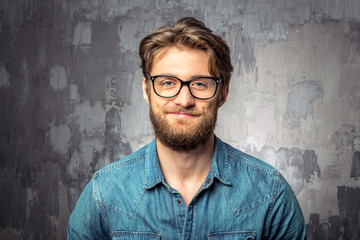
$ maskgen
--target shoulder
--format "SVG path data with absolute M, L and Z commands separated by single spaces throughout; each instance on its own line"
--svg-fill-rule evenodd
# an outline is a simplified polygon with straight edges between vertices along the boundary
M 107 185 L 111 183 L 115 183 L 122 180 L 129 180 L 135 178 L 141 178 L 144 174 L 144 170 L 146 154 L 147 149 L 149 145 L 147 145 L 133 153 L 123 158 L 104 167 L 96 172 L 93 177 L 93 181 L 95 185 L 100 185 L 105 184 Z
M 148 147 L 148 144 L 140 149 L 133 153 L 119 160 L 108 165 L 97 171 L 94 175 L 94 179 L 100 180 L 104 178 L 107 178 L 108 175 L 116 174 L 120 172 L 126 172 L 130 168 L 138 167 L 140 165 L 144 164 L 144 160 L 146 155 L 146 151 Z
M 237 216 L 255 209 L 265 209 L 266 216 L 264 224 L 265 228 L 265 234 L 268 236 L 276 236 L 282 239 L 304 239 L 306 228 L 305 222 L 299 205 L 295 196 L 289 184 L 277 169 L 259 159 L 238 150 L 225 143 L 223 144 L 227 152 L 228 160 L 230 166 L 232 189 L 228 189 L 229 201 L 233 207 Z M 241 196 L 246 195 L 245 201 Z
M 140 199 L 143 194 L 144 189 L 143 189 L 145 173 L 145 162 L 148 145 L 120 160 L 106 166 L 95 173 L 92 179 L 93 194 L 96 202 L 107 209 L 120 213 L 129 217 L 132 216 L 135 207 L 133 199 Z
M 250 170 L 254 171 L 259 174 L 265 176 L 267 175 L 272 176 L 276 175 L 276 176 L 280 175 L 279 171 L 272 166 L 257 158 L 239 150 L 235 148 L 224 142 L 222 142 L 228 158 L 228 161 L 231 167 L 236 169 L 239 170 L 239 168 L 244 169 Z
M 281 192 L 282 192 L 289 187 L 279 172 L 273 167 L 259 159 L 234 148 L 226 143 L 222 143 L 224 152 L 225 162 L 227 162 L 228 176 L 232 185 L 224 187 L 229 202 L 233 207 L 235 215 L 238 216 L 253 209 L 256 209 L 261 206 L 268 208 L 278 197 Z

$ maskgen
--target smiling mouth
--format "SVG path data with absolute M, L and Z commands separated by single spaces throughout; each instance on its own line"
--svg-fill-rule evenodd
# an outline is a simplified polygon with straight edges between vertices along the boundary
M 168 114 L 180 117 L 196 117 L 202 115 L 197 111 L 195 111 L 191 110 L 193 111 L 179 110 L 181 111 L 175 110 L 176 111 L 172 110 L 173 111 L 165 111 L 166 114 Z
M 169 112 L 168 114 L 179 117 L 184 117 L 182 118 L 190 117 L 194 117 L 198 116 L 198 115 L 186 113 L 180 112 Z
M 186 117 L 196 117 L 202 115 L 202 112 L 192 109 L 177 108 L 173 109 L 175 108 L 171 109 L 165 109 L 164 112 L 166 114 L 175 115 L 181 117 L 181 116 Z

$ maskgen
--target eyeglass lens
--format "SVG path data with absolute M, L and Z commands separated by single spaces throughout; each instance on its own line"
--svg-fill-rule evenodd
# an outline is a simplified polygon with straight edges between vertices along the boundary
M 169 76 L 157 76 L 154 81 L 154 89 L 157 94 L 163 97 L 173 97 L 177 95 L 180 91 L 182 85 L 179 79 Z M 217 84 L 215 80 L 211 78 L 196 78 L 188 82 L 189 89 L 192 95 L 197 98 L 211 98 L 215 93 L 217 86 Z

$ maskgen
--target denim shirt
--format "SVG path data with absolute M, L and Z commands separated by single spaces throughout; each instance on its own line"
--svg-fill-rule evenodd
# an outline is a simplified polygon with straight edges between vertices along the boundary
M 172 240 L 177 239 L 220 239 L 224 240 L 249 239 L 305 239 L 305 231 L 306 227 L 302 213 L 297 201 L 289 185 L 279 172 L 267 164 L 236 149 L 216 138 L 214 155 L 208 175 L 198 192 L 186 207 L 183 197 L 177 191 L 167 184 L 158 161 L 156 149 L 156 140 L 134 153 L 97 171 L 81 195 L 75 208 L 70 218 L 67 233 L 68 239 L 126 239 L 139 240 L 162 239 Z

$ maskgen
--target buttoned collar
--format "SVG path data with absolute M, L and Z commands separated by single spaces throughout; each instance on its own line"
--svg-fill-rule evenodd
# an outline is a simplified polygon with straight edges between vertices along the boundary
M 228 154 L 227 149 L 224 143 L 220 139 L 215 136 L 215 149 L 214 154 L 209 172 L 207 178 L 202 187 L 202 188 L 206 188 L 212 184 L 215 178 L 225 185 L 231 185 L 229 170 Z M 160 166 L 157 155 L 156 144 L 156 139 L 154 139 L 148 146 L 146 150 L 145 161 L 145 170 L 144 189 L 150 189 L 156 186 L 157 184 L 162 183 L 168 187 Z

